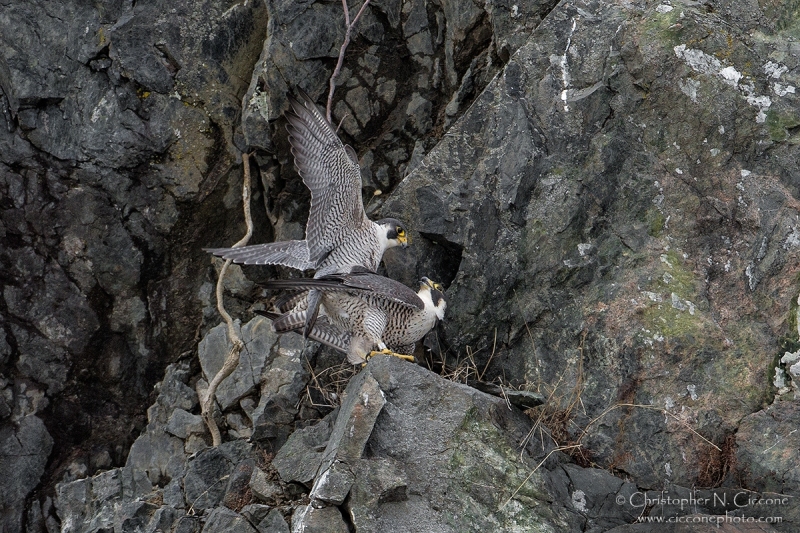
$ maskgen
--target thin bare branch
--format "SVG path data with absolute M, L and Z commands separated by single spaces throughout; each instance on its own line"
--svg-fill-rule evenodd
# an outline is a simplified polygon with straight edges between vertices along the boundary
M 353 29 L 371 0 L 365 0 L 362 6 L 352 22 L 350 20 L 347 0 L 342 0 L 342 2 L 345 18 L 345 35 L 340 50 L 337 63 L 329 82 L 329 90 L 326 109 L 326 117 L 329 123 L 333 123 L 331 117 L 333 96 L 335 89 L 335 81 L 340 72 L 343 62 L 345 53 L 351 39 L 351 34 Z
M 238 365 L 240 353 L 244 346 L 235 329 L 233 320 L 224 307 L 223 298 L 223 281 L 228 268 L 232 261 L 227 259 L 220 270 L 216 287 L 217 309 L 227 326 L 228 337 L 231 342 L 231 347 L 222 367 L 212 379 L 204 395 L 201 405 L 202 416 L 211 433 L 213 446 L 218 446 L 221 442 L 220 432 L 213 418 L 213 408 L 217 389 L 222 381 L 232 373 Z M 250 200 L 251 180 L 248 154 L 242 154 L 243 168 L 243 189 L 242 193 L 244 214 L 247 227 L 246 235 L 232 247 L 240 247 L 246 245 L 253 233 L 253 225 L 250 208 Z
M 609 406 L 606 410 L 605 410 L 589 422 L 583 430 L 578 440 L 579 443 L 587 433 L 590 426 L 591 426 L 610 412 L 618 408 L 627 407 L 639 408 L 653 410 L 661 412 L 665 415 L 673 418 L 681 425 L 696 435 L 705 442 L 717 450 L 722 452 L 721 448 L 710 441 L 694 429 L 687 423 L 674 414 L 664 409 L 657 406 L 642 404 L 620 403 Z
M 483 377 L 489 366 L 496 352 L 497 331 L 496 327 L 494 333 L 494 338 L 492 351 L 488 360 L 483 370 L 478 377 L 478 381 L 483 381 Z
M 582 445 L 578 444 L 576 445 L 560 446 L 553 449 L 548 452 L 547 455 L 543 458 L 509 497 L 499 508 L 500 509 L 504 508 L 516 495 L 535 473 L 553 453 L 570 449 L 578 448 Z

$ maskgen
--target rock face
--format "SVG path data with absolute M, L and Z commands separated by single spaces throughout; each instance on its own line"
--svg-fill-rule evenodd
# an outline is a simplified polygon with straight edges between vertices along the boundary
M 293 170 L 279 118 L 287 89 L 300 85 L 317 96 L 324 91 L 345 29 L 339 4 L 320 2 L 162 2 L 147 3 L 117 2 L 106 4 L 31 2 L 9 4 L 0 19 L 0 38 L 5 52 L 0 60 L 0 277 L 0 414 L 6 424 L 37 416 L 56 443 L 38 498 L 43 505 L 54 483 L 123 464 L 132 440 L 145 426 L 143 405 L 167 363 L 194 351 L 197 342 L 218 320 L 211 299 L 213 274 L 201 246 L 230 244 L 241 236 L 240 213 L 240 149 L 278 148 L 274 156 L 258 150 L 254 172 L 264 185 L 254 190 L 255 209 L 256 241 L 302 236 L 308 195 Z M 392 0 L 373 3 L 357 26 L 336 93 L 335 116 L 363 157 L 367 191 L 391 188 L 463 111 L 556 2 L 526 3 L 524 7 Z M 255 416 L 265 419 L 256 430 L 273 434 L 276 445 L 288 438 L 292 408 L 267 399 Z M 247 320 L 248 280 L 234 288 L 229 310 Z M 189 427 L 186 413 L 177 413 L 172 428 Z M 270 426 L 269 413 L 284 413 L 279 429 Z M 242 419 L 229 420 L 246 433 Z M 27 473 L 38 479 L 38 467 Z
M 616 531 L 656 530 L 636 518 L 782 517 L 775 530 L 797 530 L 797 384 L 800 369 L 798 317 L 800 256 L 800 51 L 797 7 L 793 2 L 551 1 L 376 0 L 363 12 L 337 81 L 332 113 L 343 140 L 357 148 L 369 215 L 401 217 L 415 234 L 410 248 L 385 254 L 386 273 L 410 285 L 427 275 L 447 287 L 448 317 L 417 354 L 435 373 L 462 381 L 492 381 L 493 397 L 398 361 L 375 359 L 347 385 L 336 355 L 296 336 L 275 337 L 261 318 L 250 321 L 259 279 L 287 273 L 273 268 L 232 268 L 225 285 L 227 305 L 247 346 L 238 371 L 221 386 L 215 416 L 226 443 L 211 450 L 196 397 L 220 366 L 229 345 L 212 297 L 216 273 L 202 246 L 227 246 L 241 237 L 241 151 L 253 152 L 255 242 L 303 237 L 309 195 L 294 171 L 283 126 L 286 92 L 299 85 L 322 103 L 345 30 L 340 3 L 315 1 L 7 2 L 0 17 L 0 414 L 2 531 L 281 531 L 304 527 L 306 531 Z M 670 503 L 639 505 L 653 491 L 709 501 L 688 507 Z M 529 419 L 506 401 L 526 397 Z
M 554 450 L 548 436 L 543 447 L 538 437 L 532 438 L 530 419 L 507 405 L 503 400 L 445 380 L 424 369 L 390 357 L 377 357 L 350 382 L 310 495 L 311 501 L 305 513 L 292 526 L 301 528 L 316 512 L 338 505 L 357 531 L 439 532 L 458 531 L 567 531 L 581 522 L 568 495 L 577 490 L 592 491 L 593 476 L 573 477 L 573 488 L 556 460 L 546 468 L 537 470 L 536 466 Z M 630 518 L 620 513 L 611 522 L 626 523 Z M 610 474 L 597 470 L 596 474 L 615 480 Z M 564 495 L 569 506 L 557 498 Z M 623 489 L 619 481 L 615 489 Z
M 242 98 L 266 32 L 266 8 L 261 2 L 116 2 L 102 3 L 33 1 L 5 3 L 0 21 L 0 265 L 0 367 L 2 428 L 8 438 L 14 433 L 24 448 L 35 427 L 37 448 L 7 452 L 4 458 L 18 463 L 20 484 L 0 493 L 4 531 L 34 531 L 57 518 L 52 511 L 53 484 L 124 464 L 133 439 L 141 432 L 152 386 L 163 377 L 165 366 L 196 346 L 196 331 L 207 329 L 201 308 L 208 303 L 202 290 L 208 266 L 198 234 L 216 233 L 196 221 L 223 224 L 225 185 L 240 176 L 233 139 Z M 23 502 L 37 485 L 40 489 L 27 513 Z
M 553 11 L 419 167 L 394 190 L 382 213 L 415 222 L 414 260 L 390 258 L 387 272 L 408 282 L 424 274 L 448 282 L 448 317 L 437 340 L 450 365 L 470 351 L 481 369 L 492 356 L 487 375 L 504 375 L 516 384 L 549 394 L 552 411 L 570 419 L 562 444 L 581 442 L 594 462 L 628 474 L 641 486 L 657 489 L 665 483 L 710 486 L 720 483 L 731 466 L 731 443 L 741 419 L 772 401 L 774 364 L 782 337 L 798 338 L 786 318 L 798 295 L 799 258 L 797 136 L 798 107 L 796 42 L 777 38 L 790 12 L 741 6 L 766 22 L 761 33 L 722 23 L 725 17 L 688 4 L 563 3 Z M 439 259 L 460 251 L 460 262 Z M 582 409 L 569 409 L 579 395 Z

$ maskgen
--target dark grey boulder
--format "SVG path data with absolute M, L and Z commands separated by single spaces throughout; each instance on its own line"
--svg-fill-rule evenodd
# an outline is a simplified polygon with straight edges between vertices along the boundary
M 135 470 L 146 473 L 152 484 L 164 483 L 175 477 L 182 475 L 186 467 L 186 461 L 183 455 L 184 447 L 183 441 L 176 437 L 169 435 L 164 432 L 157 433 L 147 433 L 138 438 L 132 446 L 128 458 L 127 465 Z
M 260 381 L 264 368 L 274 356 L 272 350 L 278 339 L 271 329 L 270 322 L 262 317 L 257 317 L 243 326 L 236 325 L 237 334 L 244 344 L 244 348 L 241 352 L 239 364 L 232 374 L 222 382 L 217 390 L 216 397 L 222 409 L 225 410 L 238 403 L 240 399 L 252 392 Z M 227 325 L 221 324 L 211 330 L 198 347 L 198 352 L 207 382 L 211 380 L 222 367 L 231 347 L 227 334 Z
M 236 533 L 257 533 L 258 531 L 245 517 L 236 512 L 225 507 L 217 507 L 212 510 L 202 530 L 205 533 L 221 533 L 225 532 Z
M 260 395 L 258 404 L 249 415 L 253 424 L 253 439 L 260 442 L 273 452 L 280 449 L 294 428 L 294 422 L 299 411 L 297 407 L 310 377 L 307 361 L 317 348 L 317 343 L 305 343 L 301 336 L 292 333 L 279 336 L 273 348 L 273 358 L 262 372 L 259 390 Z
M 325 451 L 331 434 L 338 410 L 337 409 L 316 424 L 295 430 L 273 458 L 272 464 L 277 470 L 283 481 L 288 482 L 297 482 L 310 486 L 322 463 Z
M 259 468 L 255 468 L 252 472 L 248 480 L 248 486 L 254 496 L 263 502 L 273 503 L 283 495 L 283 491 L 278 483 L 271 481 L 266 473 Z
M 199 453 L 188 463 L 183 481 L 185 498 L 188 505 L 196 510 L 213 508 L 222 503 L 228 491 L 228 483 L 239 462 L 247 458 L 250 446 L 243 441 L 232 441 L 219 446 L 209 448 Z M 248 475 L 242 478 L 243 487 L 247 487 Z
M 641 509 L 630 504 L 633 498 L 633 503 L 638 503 L 634 496 L 638 493 L 637 485 L 625 481 L 603 470 L 594 468 L 584 468 L 571 464 L 565 464 L 549 473 L 553 480 L 550 488 L 556 490 L 566 488 L 568 492 L 557 493 L 559 501 L 572 503 L 566 508 L 586 521 L 581 530 L 595 532 L 605 531 L 622 523 L 635 521 L 641 514 Z
M 150 517 L 159 507 L 142 501 L 144 497 L 151 494 L 152 484 L 147 476 L 147 472 L 126 467 L 103 472 L 92 477 L 57 485 L 56 490 L 57 494 L 56 505 L 61 522 L 61 531 L 73 533 L 87 533 L 109 528 L 115 528 L 115 524 L 136 523 L 142 526 L 150 523 Z
M 740 512 L 746 516 L 756 517 L 765 516 L 782 517 L 782 522 L 774 527 L 782 531 L 790 531 L 800 523 L 800 440 L 797 430 L 800 420 L 800 404 L 796 401 L 780 401 L 743 419 L 736 436 L 736 474 L 745 490 L 737 491 Z
M 310 505 L 298 507 L 292 517 L 292 531 L 301 531 L 305 533 L 348 533 L 350 530 L 345 522 L 339 509 L 335 507 L 326 507 L 318 508 Z
M 356 529 L 368 531 L 418 531 L 504 530 L 514 524 L 524 529 L 543 522 L 557 528 L 568 529 L 571 520 L 563 507 L 552 507 L 543 494 L 547 492 L 541 470 L 536 472 L 536 460 L 525 451 L 520 453 L 508 429 L 523 420 L 503 413 L 509 409 L 504 401 L 463 385 L 444 380 L 429 371 L 395 358 L 378 356 L 372 359 L 364 370 L 350 382 L 318 475 L 311 493 L 312 505 L 328 508 L 342 503 Z M 306 524 L 303 515 L 296 514 L 294 523 Z
M 156 504 L 144 501 L 131 501 L 121 503 L 115 514 L 114 529 L 121 531 L 142 531 L 148 533 L 156 533 L 171 527 L 172 523 L 182 514 L 174 509 L 167 507 L 160 507 Z
M 257 527 L 261 533 L 289 533 L 289 527 L 282 515 L 277 509 L 273 509 L 257 526 Z
M 15 422 L 7 421 L 0 426 L 0 475 L 3 480 L 0 490 L 0 505 L 3 509 L 2 518 L 2 529 L 14 533 L 23 531 L 24 500 L 36 485 L 45 468 L 53 444 L 53 440 L 41 420 L 35 416 L 27 416 Z
M 206 428 L 201 416 L 192 414 L 182 409 L 176 409 L 171 415 L 166 427 L 167 432 L 179 438 L 184 439 L 193 434 L 201 434 L 205 432 Z
M 800 432 L 793 431 L 800 426 L 800 403 L 791 401 L 777 402 L 765 409 L 743 419 L 737 434 L 737 467 L 747 487 L 760 492 L 800 496 L 800 468 L 797 460 L 800 456 Z
M 279 510 L 266 505 L 256 504 L 250 504 L 241 509 L 240 514 L 246 517 L 251 524 L 255 526 L 259 533 L 289 533 L 289 527 Z

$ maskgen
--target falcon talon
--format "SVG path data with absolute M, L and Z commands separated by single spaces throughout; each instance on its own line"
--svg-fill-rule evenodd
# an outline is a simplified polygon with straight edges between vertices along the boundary
M 407 355 L 394 352 L 388 349 L 377 351 L 371 351 L 366 357 L 368 360 L 376 355 L 382 355 L 382 354 L 391 356 L 403 359 L 412 362 L 416 361 L 413 355 Z

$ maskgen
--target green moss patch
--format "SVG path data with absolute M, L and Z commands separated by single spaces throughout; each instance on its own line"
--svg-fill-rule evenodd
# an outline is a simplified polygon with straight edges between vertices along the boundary
M 767 113 L 766 123 L 771 139 L 776 142 L 780 142 L 789 139 L 790 135 L 789 130 L 800 126 L 800 116 L 786 114 L 770 109 Z
M 679 45 L 682 41 L 682 26 L 678 24 L 680 15 L 680 9 L 674 9 L 666 13 L 653 12 L 645 21 L 644 26 L 645 35 L 650 36 L 654 36 L 660 41 L 671 46 Z
M 652 237 L 656 238 L 660 236 L 665 228 L 666 218 L 662 212 L 654 208 L 650 208 L 646 213 L 646 222 L 648 229 L 648 234 Z

